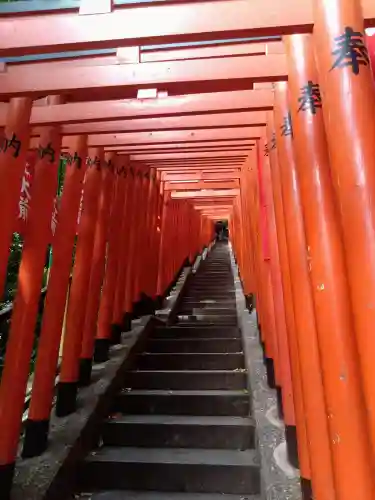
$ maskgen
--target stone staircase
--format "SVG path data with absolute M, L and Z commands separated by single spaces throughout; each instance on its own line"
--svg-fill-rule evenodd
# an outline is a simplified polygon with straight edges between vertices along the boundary
M 179 309 L 175 326 L 154 328 L 145 349 L 138 357 L 135 370 L 127 371 L 123 381 L 123 388 L 114 399 L 111 413 L 102 425 L 100 446 L 88 456 L 79 472 L 78 488 L 81 495 L 96 500 L 260 500 L 260 471 L 258 453 L 255 448 L 255 426 L 252 418 L 241 336 L 237 323 L 234 286 L 227 244 L 217 244 L 190 280 Z

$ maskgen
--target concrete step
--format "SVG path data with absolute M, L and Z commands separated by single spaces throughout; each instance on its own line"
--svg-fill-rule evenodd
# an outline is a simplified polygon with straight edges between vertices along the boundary
M 212 292 L 217 293 L 223 293 L 223 289 L 228 289 L 228 292 L 234 291 L 233 286 L 233 279 L 227 280 L 214 280 L 214 283 L 210 283 L 210 278 L 204 278 L 200 282 L 195 280 L 188 288 L 189 292 L 196 291 L 204 292 L 208 294 Z
M 153 447 L 219 449 L 230 449 L 243 450 L 255 448 L 255 441 L 254 437 L 255 431 L 253 420 L 249 417 L 224 417 L 149 415 L 126 415 L 110 419 L 103 425 L 102 434 L 102 439 L 105 446 Z
M 125 381 L 126 386 L 133 389 L 138 389 L 195 390 L 240 390 L 246 388 L 247 382 L 247 375 L 244 368 L 239 370 L 199 370 L 149 371 L 133 371 L 126 374 Z
M 237 318 L 233 317 L 228 317 L 228 318 L 221 316 L 199 316 L 199 317 L 191 315 L 181 316 L 179 315 L 177 319 L 177 324 L 180 326 L 194 326 L 201 327 L 213 325 L 226 326 L 237 326 Z
M 222 286 L 215 289 L 210 290 L 199 288 L 188 288 L 186 296 L 188 298 L 198 298 L 198 297 L 207 299 L 211 298 L 215 298 L 226 300 L 234 298 L 235 294 L 235 290 L 231 290 L 225 291 L 221 290 L 226 286 Z
M 191 304 L 183 304 L 180 310 L 180 314 L 185 311 L 189 311 L 195 314 L 206 314 L 227 315 L 237 315 L 237 310 L 235 304 L 231 307 L 226 305 L 222 306 L 215 304 L 202 304 L 196 303 L 195 305 Z
M 217 416 L 239 416 L 243 417 L 248 416 L 250 411 L 249 396 L 246 389 L 242 390 L 206 390 L 202 391 L 198 390 L 193 391 L 179 390 L 126 390 L 118 394 L 113 402 L 112 413 L 141 414 L 149 415 L 154 414 L 176 415 Z
M 229 319 L 237 321 L 237 311 L 234 309 L 230 310 L 226 309 L 227 310 L 209 309 L 202 309 L 194 307 L 184 307 L 183 309 L 181 308 L 177 316 L 191 316 L 200 319 L 204 319 L 208 318 L 209 322 L 213 318 L 222 318 L 226 320 Z
M 236 311 L 236 306 L 234 301 L 218 301 L 213 299 L 208 303 L 201 302 L 197 301 L 184 301 L 181 305 L 179 309 L 180 314 L 184 310 L 202 309 L 210 311 L 214 309 L 229 308 L 233 310 L 231 311 Z
M 260 492 L 260 475 L 258 454 L 253 450 L 240 451 L 228 450 L 219 450 L 155 448 L 136 448 L 104 447 L 89 456 L 83 464 L 79 478 L 81 490 L 116 489 L 145 490 L 180 492 L 235 494 L 255 494 Z
M 205 291 L 210 291 L 212 290 L 216 291 L 220 289 L 220 287 L 227 287 L 228 291 L 233 289 L 233 277 L 225 277 L 219 278 L 213 277 L 213 278 L 206 276 L 196 277 L 193 282 L 189 283 L 189 290 L 196 289 L 201 289 Z
M 225 495 L 225 497 L 220 493 L 216 494 L 204 493 L 203 494 L 197 493 L 187 493 L 165 492 L 152 492 L 138 491 L 138 492 L 122 490 L 115 490 L 111 491 L 108 491 L 93 493 L 89 496 L 89 500 L 261 500 L 260 496 L 256 495 L 246 495 L 245 497 L 242 495 Z M 88 500 L 87 494 L 83 494 L 82 496 L 77 497 L 78 499 Z
M 165 339 L 150 340 L 146 345 L 145 352 L 162 353 L 172 353 L 176 352 L 185 353 L 230 353 L 241 352 L 243 348 L 241 339 L 226 338 L 216 339 L 204 339 L 174 339 L 173 340 Z
M 220 311 L 224 309 L 227 309 L 231 311 L 236 310 L 236 305 L 235 301 L 223 301 L 219 302 L 212 300 L 206 299 L 208 300 L 197 301 L 193 302 L 189 302 L 183 301 L 181 306 L 181 310 L 184 310 L 186 308 L 195 309 L 212 310 L 216 310 Z
M 186 354 L 177 353 L 159 354 L 142 354 L 139 356 L 138 369 L 143 370 L 232 370 L 244 368 L 244 356 L 240 353 L 212 353 Z
M 240 330 L 236 327 L 231 327 L 209 326 L 204 328 L 188 327 L 181 328 L 176 326 L 166 328 L 162 327 L 156 328 L 150 338 L 170 339 L 175 338 L 216 338 L 214 339 L 223 338 L 240 338 L 241 336 Z

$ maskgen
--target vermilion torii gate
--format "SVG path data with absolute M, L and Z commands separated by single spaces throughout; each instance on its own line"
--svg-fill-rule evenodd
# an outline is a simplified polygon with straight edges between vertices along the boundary
M 23 451 L 25 459 L 46 450 L 56 371 L 59 364 L 56 412 L 61 417 L 75 412 L 78 387 L 90 383 L 92 362 L 108 360 L 109 345 L 120 341 L 120 332 L 129 328 L 134 313 L 150 312 L 167 291 L 184 262 L 191 261 L 213 238 L 213 221 L 227 217 L 245 294 L 255 299 L 270 384 L 277 388 L 283 406 L 289 452 L 297 442 L 303 494 L 316 500 L 370 500 L 375 498 L 375 338 L 375 168 L 375 98 L 365 28 L 375 26 L 375 3 L 371 0 L 283 0 L 222 0 L 136 4 L 106 0 L 77 0 L 57 5 L 51 1 L 12 2 L 0 10 L 0 56 L 6 58 L 0 65 L 0 285 L 4 287 L 11 235 L 22 226 L 24 245 L 0 391 L 0 498 L 9 498 L 16 458 L 46 251 L 51 243 L 53 255 L 43 316 Z M 62 157 L 66 166 L 62 193 L 56 197 L 58 162 Z M 64 318 L 65 324 L 61 361 L 59 355 Z

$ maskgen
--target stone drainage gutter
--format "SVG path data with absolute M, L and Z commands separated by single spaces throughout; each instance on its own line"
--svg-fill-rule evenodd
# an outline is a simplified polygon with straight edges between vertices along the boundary
M 256 432 L 259 452 L 261 459 L 261 496 L 263 500 L 302 500 L 299 471 L 290 465 L 287 456 L 284 424 L 278 416 L 276 390 L 268 388 L 266 371 L 263 361 L 263 355 L 259 340 L 255 310 L 250 314 L 246 308 L 245 299 L 234 258 L 231 248 L 231 255 L 232 269 L 235 281 L 237 315 L 242 334 L 244 346 L 249 388 L 251 393 L 252 407 L 253 416 L 256 422 Z

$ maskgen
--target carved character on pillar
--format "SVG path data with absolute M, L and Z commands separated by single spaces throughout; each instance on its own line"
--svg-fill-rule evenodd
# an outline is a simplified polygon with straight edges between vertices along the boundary
M 4 135 L 0 140 L 0 151 L 5 153 L 8 149 L 8 148 L 12 148 L 15 150 L 13 154 L 13 155 L 16 159 L 19 156 L 21 147 L 21 142 L 17 137 L 15 133 L 13 133 L 11 139 L 9 139 Z
M 51 220 L 51 230 L 53 237 L 55 234 L 56 228 L 58 220 L 58 210 L 59 200 L 58 196 L 55 196 L 54 201 L 54 205 Z
M 369 66 L 369 57 L 368 50 L 365 44 L 364 38 L 364 34 L 360 32 L 356 32 L 350 27 L 346 27 L 344 33 L 334 38 L 337 48 L 331 53 L 335 57 L 335 61 L 332 66 L 331 70 L 338 68 L 350 67 L 354 75 L 358 75 L 360 70 L 361 65 Z
M 74 163 L 78 164 L 77 165 L 77 168 L 80 169 L 82 165 L 82 161 L 81 157 L 78 156 L 77 152 L 74 153 L 74 156 L 69 153 L 65 152 L 61 154 L 61 158 L 66 160 L 69 165 L 71 165 Z
M 316 115 L 318 108 L 322 108 L 322 103 L 319 85 L 309 80 L 306 85 L 301 88 L 301 95 L 298 100 L 300 105 L 298 112 L 309 110 L 312 114 Z
M 25 171 L 22 180 L 21 191 L 19 203 L 19 213 L 18 218 L 24 220 L 22 221 L 27 221 L 29 209 L 29 204 L 31 197 L 29 189 L 30 189 L 30 179 L 31 175 L 28 168 L 28 164 L 26 164 Z
M 54 163 L 55 159 L 55 150 L 52 148 L 51 143 L 47 143 L 49 144 L 45 147 L 41 147 L 43 146 L 39 145 L 38 152 L 39 157 L 42 159 L 45 157 L 49 157 L 50 159 L 50 163 Z
M 125 166 L 123 164 L 121 167 L 117 167 L 116 172 L 117 175 L 120 176 L 122 175 L 125 179 L 127 176 L 127 171 Z M 133 175 L 134 177 L 134 174 Z
M 98 156 L 95 156 L 94 160 L 89 157 L 87 158 L 86 162 L 89 167 L 91 167 L 95 166 L 98 171 L 102 170 L 101 169 L 101 164 L 100 160 Z
M 269 150 L 271 150 L 269 151 L 276 149 L 276 135 L 274 131 L 272 134 Z
M 107 163 L 107 161 L 104 161 L 104 168 L 108 169 L 109 171 L 113 173 L 114 171 L 114 165 L 110 159 Z
M 283 123 L 280 127 L 282 136 L 292 136 L 293 138 L 293 131 L 291 118 L 291 114 L 289 111 L 288 113 L 283 119 Z

